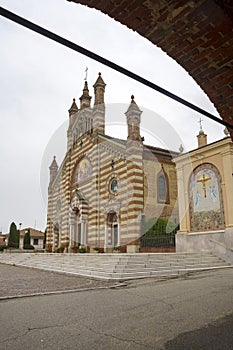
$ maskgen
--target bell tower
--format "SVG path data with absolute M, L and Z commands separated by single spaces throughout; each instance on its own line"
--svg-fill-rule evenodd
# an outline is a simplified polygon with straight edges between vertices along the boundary
M 93 129 L 94 133 L 99 133 L 104 134 L 105 132 L 105 108 L 104 99 L 105 87 L 106 85 L 101 76 L 100 72 L 99 75 L 94 85 L 93 84 L 94 89 L 94 93 L 95 97 L 93 111 Z
M 140 135 L 140 128 L 141 116 L 142 112 L 137 105 L 134 99 L 133 94 L 131 97 L 131 102 L 126 113 L 128 129 L 128 135 L 126 145 L 127 173 L 127 194 L 129 199 L 128 206 L 129 210 L 128 211 L 128 222 L 127 227 L 129 236 L 133 234 L 135 240 L 139 239 L 141 235 L 142 220 L 144 207 L 144 183 L 143 160 L 143 148 L 142 139 Z

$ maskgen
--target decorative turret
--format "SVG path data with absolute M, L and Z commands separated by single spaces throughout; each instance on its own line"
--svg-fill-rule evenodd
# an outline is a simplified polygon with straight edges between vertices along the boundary
M 76 103 L 75 98 L 73 98 L 73 102 L 69 110 L 68 109 L 69 115 L 69 126 L 67 132 L 67 149 L 69 150 L 72 144 L 72 125 L 73 125 L 76 118 L 75 119 L 75 115 L 78 111 L 78 108 Z
M 128 207 L 133 211 L 129 213 L 130 220 L 130 224 L 128 226 L 128 232 L 132 232 L 134 236 L 134 240 L 138 240 L 140 238 L 142 225 L 141 219 L 144 212 L 144 187 L 143 160 L 143 148 L 142 139 L 140 135 L 140 126 L 141 116 L 142 112 L 137 105 L 134 100 L 134 96 L 132 94 L 131 98 L 131 102 L 126 113 L 128 129 L 128 135 L 126 143 L 126 162 L 127 166 L 126 175 L 128 185 L 127 190 L 127 195 L 129 199 Z M 134 213 L 134 217 L 132 217 L 132 212 Z
M 125 114 L 127 118 L 128 132 L 128 140 L 130 140 L 142 142 L 142 140 L 140 134 L 140 124 L 142 111 L 139 108 L 134 100 L 134 96 L 132 94 L 131 98 L 131 102 L 126 113 Z
M 80 109 L 84 109 L 85 108 L 90 107 L 90 102 L 92 97 L 89 94 L 88 84 L 86 80 L 85 82 L 82 96 L 80 98 Z
M 93 84 L 95 97 L 93 112 L 93 132 L 96 133 L 104 134 L 105 132 L 105 108 L 104 99 L 105 87 L 106 85 L 101 76 L 100 72 L 99 75 L 94 85 Z
M 70 118 L 73 114 L 74 114 L 78 112 L 78 108 L 75 101 L 75 98 L 73 98 L 73 102 L 69 110 L 68 110 Z
M 198 148 L 202 147 L 206 145 L 207 145 L 207 136 L 204 132 L 202 128 L 202 122 L 201 117 L 199 121 L 200 126 L 200 130 L 198 136 L 197 134 L 198 144 Z
M 94 105 L 104 104 L 104 99 L 105 87 L 106 85 L 101 76 L 101 73 L 99 73 L 99 75 L 94 85 L 93 84 L 95 97 Z
M 58 165 L 56 160 L 56 156 L 54 156 L 53 160 L 49 168 L 50 172 L 50 178 L 49 187 L 51 186 L 57 174 L 58 170 Z

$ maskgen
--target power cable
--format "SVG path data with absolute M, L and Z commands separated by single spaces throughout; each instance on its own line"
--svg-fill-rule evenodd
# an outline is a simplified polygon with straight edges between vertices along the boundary
M 107 66 L 137 81 L 172 99 L 197 112 L 225 126 L 229 129 L 233 129 L 233 125 L 219 118 L 199 107 L 178 96 L 159 86 L 130 71 L 100 56 L 70 41 L 44 28 L 29 21 L 24 18 L 19 16 L 14 13 L 7 10 L 0 6 L 0 14 L 4 17 L 27 28 L 48 38 L 60 44 L 69 48 L 86 56 Z

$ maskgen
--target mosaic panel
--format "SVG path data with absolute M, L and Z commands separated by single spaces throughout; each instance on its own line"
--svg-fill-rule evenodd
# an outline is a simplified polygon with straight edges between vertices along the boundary
M 90 161 L 88 159 L 84 158 L 85 159 L 82 159 L 78 165 L 73 179 L 73 183 L 75 183 L 83 180 L 91 176 L 92 174 L 92 169 Z
M 221 229 L 225 229 L 224 210 L 223 197 L 222 193 L 221 180 L 221 176 L 217 168 L 211 164 L 203 164 L 196 168 L 191 176 L 189 185 L 190 203 L 190 217 L 191 231 L 200 231 Z

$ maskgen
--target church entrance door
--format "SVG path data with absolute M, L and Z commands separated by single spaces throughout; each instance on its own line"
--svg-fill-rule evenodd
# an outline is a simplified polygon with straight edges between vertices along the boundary
M 115 248 L 118 244 L 118 224 L 114 223 L 113 226 L 113 245 Z
M 82 226 L 81 228 L 81 223 L 78 223 L 77 228 L 77 242 L 79 246 L 81 243 L 81 230 Z
M 119 227 L 118 216 L 116 212 L 112 211 L 107 214 L 107 220 L 105 228 L 105 246 L 111 248 L 112 246 L 112 248 L 119 245 L 120 238 L 119 235 Z

